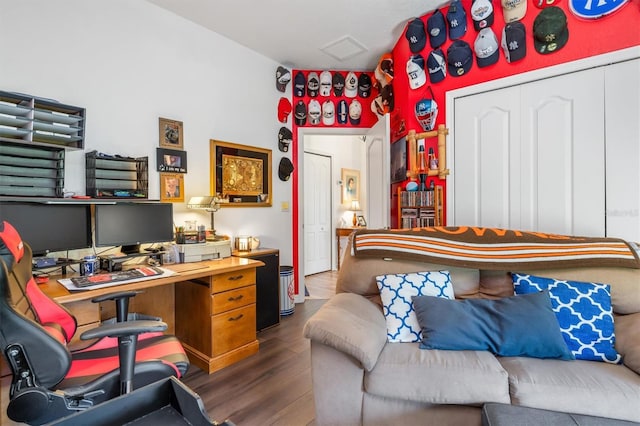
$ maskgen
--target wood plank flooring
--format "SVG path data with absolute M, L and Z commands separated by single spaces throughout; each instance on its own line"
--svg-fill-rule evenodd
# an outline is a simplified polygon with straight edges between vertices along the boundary
M 238 426 L 266 425 L 299 426 L 315 426 L 315 412 L 311 385 L 310 362 L 310 345 L 308 340 L 302 336 L 302 331 L 305 323 L 335 291 L 335 278 L 338 272 L 331 271 L 306 277 L 304 282 L 310 293 L 304 304 L 296 304 L 292 315 L 281 317 L 280 324 L 258 333 L 260 348 L 258 353 L 235 364 L 209 375 L 195 367 L 191 367 L 183 379 L 184 383 L 200 395 L 211 419 L 220 422 L 228 418 Z M 6 407 L 10 377 L 2 377 L 2 400 L 0 425 L 19 425 L 6 418 Z

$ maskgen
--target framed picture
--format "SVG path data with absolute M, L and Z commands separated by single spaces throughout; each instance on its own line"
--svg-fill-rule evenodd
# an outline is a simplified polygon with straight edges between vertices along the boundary
M 407 142 L 406 137 L 402 137 L 391 144 L 390 152 L 391 162 L 391 174 L 390 178 L 391 183 L 403 182 L 407 177 Z
M 367 226 L 367 224 L 365 220 L 364 216 L 360 215 L 358 216 L 357 217 L 357 222 L 358 226 L 365 227 Z
M 342 204 L 350 206 L 353 200 L 360 200 L 360 172 L 357 170 L 341 168 L 342 192 Z
M 156 157 L 157 171 L 162 172 L 187 173 L 187 155 L 186 151 L 166 149 L 164 148 L 157 148 L 156 151 L 157 156 Z
M 164 118 L 159 118 L 159 147 L 164 148 L 183 150 L 183 123 L 180 121 L 172 120 Z
M 184 174 L 178 173 L 160 173 L 160 201 L 171 202 L 184 202 Z
M 272 203 L 272 150 L 210 139 L 210 181 L 212 194 L 219 193 L 224 201 L 220 206 L 227 207 L 243 206 L 248 207 L 270 207 Z

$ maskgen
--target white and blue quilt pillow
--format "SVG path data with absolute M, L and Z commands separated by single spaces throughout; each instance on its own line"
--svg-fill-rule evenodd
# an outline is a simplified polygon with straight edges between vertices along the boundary
M 380 292 L 387 329 L 387 337 L 389 342 L 421 342 L 421 328 L 418 323 L 412 302 L 413 296 L 432 296 L 445 298 L 453 300 L 455 298 L 449 271 L 430 271 L 413 273 L 381 275 L 376 277 L 377 286 Z
M 610 286 L 605 284 L 560 280 L 516 273 L 512 273 L 515 294 L 525 294 L 542 291 L 548 289 L 550 296 L 553 310 L 556 315 L 564 340 L 576 359 L 620 363 L 622 358 L 615 349 L 614 321 L 611 302 Z

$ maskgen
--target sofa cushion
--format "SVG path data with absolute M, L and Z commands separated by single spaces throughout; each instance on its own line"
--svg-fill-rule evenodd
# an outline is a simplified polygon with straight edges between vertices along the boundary
M 421 348 L 430 349 L 461 350 L 486 350 L 501 356 L 528 356 L 540 358 L 550 358 L 573 359 L 572 355 L 564 341 L 551 305 L 548 291 L 493 300 L 483 299 L 447 300 L 426 296 L 417 296 L 412 299 L 417 317 L 422 330 L 422 339 Z
M 640 421 L 640 410 L 637 405 L 640 400 L 640 376 L 623 365 L 579 360 L 568 362 L 557 360 L 520 357 L 506 357 L 497 359 L 508 373 L 512 404 L 573 413 L 635 421 Z
M 421 330 L 413 308 L 412 300 L 413 296 L 427 296 L 454 299 L 454 295 L 449 272 L 445 271 L 433 271 L 429 272 L 420 272 L 401 274 L 390 274 L 377 276 L 376 281 L 380 292 L 387 329 L 387 338 L 389 342 L 419 342 Z
M 510 402 L 507 374 L 495 357 L 488 352 L 478 351 L 459 351 L 421 350 L 418 343 L 387 343 L 381 353 L 374 369 L 365 374 L 365 392 L 383 397 L 428 403 L 449 404 L 465 404 L 480 405 L 485 402 Z
M 613 314 L 612 310 L 609 286 L 605 284 L 558 280 L 530 275 L 513 273 L 513 281 L 516 294 L 524 294 L 548 290 L 551 298 L 553 309 L 556 314 L 564 338 L 569 348 L 577 359 L 617 363 L 621 362 L 621 357 L 614 348 L 615 339 Z
M 640 312 L 635 314 L 619 315 L 615 317 L 615 325 L 616 339 L 615 346 L 618 352 L 622 355 L 624 365 L 636 372 L 638 374 L 640 374 Z

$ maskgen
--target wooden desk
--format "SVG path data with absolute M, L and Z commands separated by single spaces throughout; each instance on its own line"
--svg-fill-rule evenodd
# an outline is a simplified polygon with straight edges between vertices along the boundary
M 341 250 L 341 237 L 345 237 L 350 235 L 353 231 L 359 229 L 363 229 L 363 227 L 352 227 L 348 228 L 336 228 L 337 251 L 337 269 L 340 270 Z
M 168 333 L 175 334 L 181 341 L 192 363 L 207 372 L 211 373 L 257 352 L 259 348 L 255 327 L 256 307 L 256 268 L 264 264 L 260 261 L 232 256 L 221 260 L 166 265 L 162 267 L 174 271 L 176 275 L 93 290 L 71 292 L 56 281 L 60 276 L 55 276 L 40 286 L 46 294 L 69 309 L 78 321 L 77 337 L 85 330 L 95 327 L 103 320 L 115 316 L 114 302 L 92 303 L 91 299 L 97 296 L 118 291 L 144 291 L 131 300 L 129 311 L 161 317 L 168 325 Z

